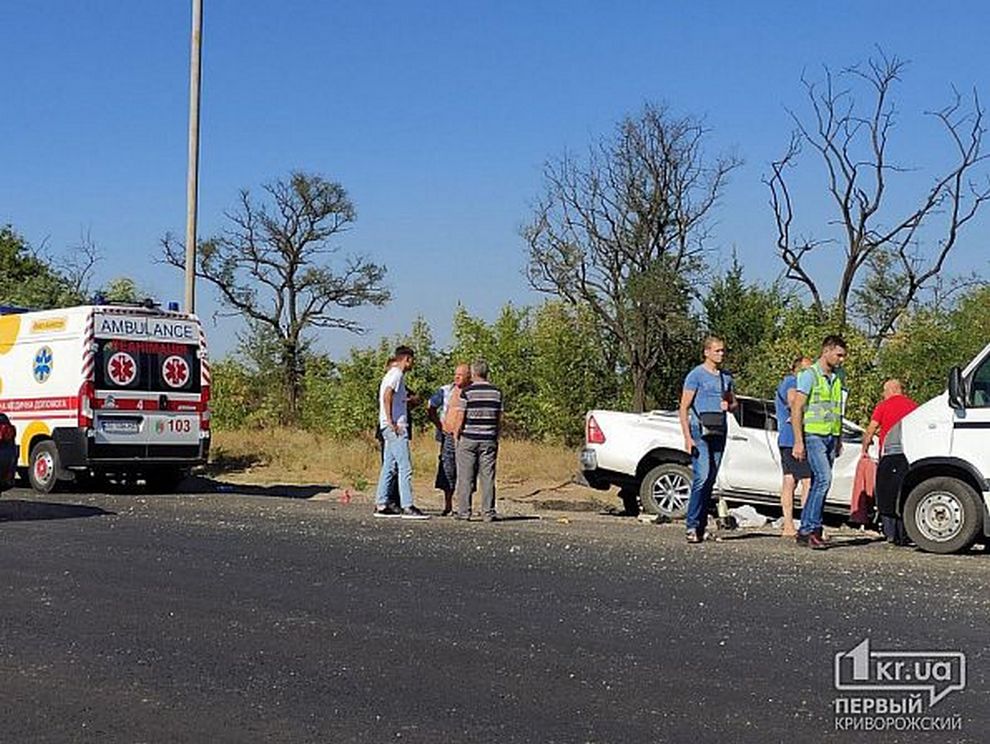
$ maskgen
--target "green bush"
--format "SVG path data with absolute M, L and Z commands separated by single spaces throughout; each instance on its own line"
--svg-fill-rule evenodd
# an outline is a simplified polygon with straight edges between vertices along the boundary
M 603 359 L 599 331 L 590 313 L 555 301 L 531 309 L 506 305 L 492 323 L 456 310 L 451 348 L 439 350 L 425 321 L 416 319 L 408 335 L 382 340 L 375 346 L 353 350 L 338 362 L 322 355 L 307 354 L 300 409 L 303 427 L 343 439 L 371 433 L 376 428 L 378 387 L 388 358 L 397 343 L 409 343 L 417 352 L 415 369 L 407 376 L 407 388 L 423 400 L 412 412 L 415 427 L 426 427 L 427 397 L 441 385 L 451 380 L 454 364 L 485 357 L 491 368 L 491 379 L 505 394 L 507 436 L 572 444 L 582 439 L 584 414 L 589 408 L 628 408 L 631 391 L 627 376 L 614 360 Z M 882 380 L 892 376 L 902 379 L 919 402 L 943 391 L 949 367 L 967 362 L 990 338 L 990 288 L 970 290 L 951 310 L 919 310 L 902 319 L 896 334 L 878 349 L 862 330 L 848 325 L 842 333 L 850 346 L 845 372 L 850 395 L 846 414 L 864 424 L 881 395 Z M 818 356 L 822 337 L 838 326 L 832 313 L 823 317 L 778 292 L 734 280 L 721 287 L 719 303 L 708 303 L 710 330 L 724 337 L 732 352 L 729 363 L 742 394 L 770 398 L 796 355 Z M 235 358 L 213 365 L 215 425 L 220 428 L 263 427 L 278 418 L 280 388 L 271 375 Z M 660 407 L 675 407 L 682 377 L 699 359 L 699 338 L 692 333 L 679 340 L 663 364 L 650 390 Z

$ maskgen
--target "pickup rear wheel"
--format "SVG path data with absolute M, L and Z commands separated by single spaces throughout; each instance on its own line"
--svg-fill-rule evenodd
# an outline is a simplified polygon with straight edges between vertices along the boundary
M 673 462 L 658 464 L 647 472 L 640 485 L 640 499 L 644 511 L 651 514 L 659 514 L 674 519 L 683 518 L 686 514 L 690 493 L 692 478 L 692 472 L 689 467 Z
M 955 478 L 940 476 L 923 481 L 912 489 L 904 505 L 903 514 L 905 527 L 909 537 L 924 551 L 936 553 L 952 553 L 968 549 L 977 538 L 982 527 L 982 505 L 976 491 L 968 484 Z

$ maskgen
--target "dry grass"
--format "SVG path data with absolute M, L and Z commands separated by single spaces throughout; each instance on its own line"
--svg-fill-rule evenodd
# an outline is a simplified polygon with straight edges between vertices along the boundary
M 378 444 L 372 435 L 341 441 L 298 430 L 273 429 L 264 431 L 216 431 L 213 438 L 212 469 L 226 479 L 263 484 L 331 484 L 364 492 L 374 489 L 380 467 Z M 568 482 L 577 470 L 577 459 L 575 450 L 559 446 L 520 441 L 506 441 L 501 444 L 498 465 L 499 488 L 528 491 L 549 488 Z M 421 433 L 414 437 L 412 449 L 415 487 L 432 490 L 437 461 L 438 445 L 429 433 Z

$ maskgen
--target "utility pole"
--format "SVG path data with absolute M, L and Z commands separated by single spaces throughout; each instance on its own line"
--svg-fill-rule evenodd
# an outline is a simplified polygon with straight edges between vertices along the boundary
M 188 146 L 187 197 L 187 220 L 185 250 L 185 311 L 191 313 L 195 311 L 195 279 L 197 236 L 198 180 L 199 152 L 199 123 L 202 30 L 202 0 L 192 0 L 192 25 L 190 71 L 189 125 Z

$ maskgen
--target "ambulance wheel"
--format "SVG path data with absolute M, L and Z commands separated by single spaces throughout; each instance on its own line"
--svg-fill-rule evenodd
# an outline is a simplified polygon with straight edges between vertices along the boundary
M 31 487 L 37 492 L 45 494 L 50 493 L 56 488 L 58 481 L 58 474 L 60 470 L 60 462 L 57 448 L 54 442 L 50 440 L 40 442 L 33 447 L 31 451 L 28 469 L 28 477 Z

